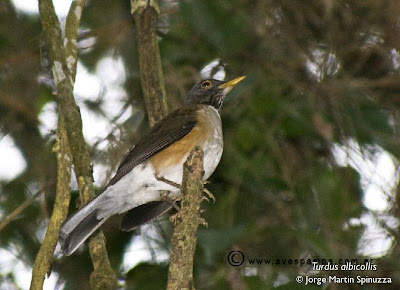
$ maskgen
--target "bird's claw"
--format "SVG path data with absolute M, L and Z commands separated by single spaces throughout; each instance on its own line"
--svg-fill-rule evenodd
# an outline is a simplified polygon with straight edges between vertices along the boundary
M 216 200 L 213 194 L 206 188 L 204 188 L 203 191 L 205 194 L 204 196 L 203 194 L 203 199 L 201 200 L 205 200 L 209 201 L 209 198 L 213 200 L 213 202 L 214 204 Z
M 201 201 L 205 201 L 210 202 L 209 198 L 204 195 L 203 194 Z
M 199 224 L 204 226 L 208 228 L 208 224 L 204 218 L 200 217 L 199 220 Z
M 179 218 L 180 220 L 180 212 L 177 212 L 177 213 L 170 216 L 170 220 L 173 225 L 177 225 L 178 221 Z

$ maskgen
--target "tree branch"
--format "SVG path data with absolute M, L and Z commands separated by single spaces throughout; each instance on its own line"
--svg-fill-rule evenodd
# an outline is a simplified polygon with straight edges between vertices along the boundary
M 71 4 L 68 15 L 67 16 L 65 28 L 64 47 L 66 60 L 68 69 L 72 77 L 73 81 L 75 81 L 77 62 L 77 57 L 78 49 L 77 44 L 78 30 L 81 17 L 83 9 L 86 3 L 86 0 L 74 0 Z
M 145 103 L 150 125 L 150 127 L 167 115 L 167 107 L 165 87 L 156 31 L 156 23 L 159 12 L 159 8 L 155 0 L 131 0 L 131 12 L 134 17 L 136 26 L 137 42 L 138 47 L 141 82 Z
M 43 187 L 43 188 L 37 191 L 36 193 L 26 200 L 21 204 L 5 218 L 0 222 L 0 231 L 4 228 L 26 208 L 41 194 L 45 192 L 46 187 Z
M 190 154 L 184 165 L 182 187 L 181 191 L 183 196 L 181 204 L 181 210 L 173 218 L 175 225 L 172 240 L 172 245 L 169 268 L 167 290 L 182 289 L 194 289 L 193 268 L 193 261 L 196 245 L 196 235 L 199 224 L 206 222 L 200 216 L 200 205 L 203 198 L 202 194 L 204 185 L 203 180 L 204 171 L 203 166 L 203 151 L 199 147 L 195 147 Z
M 70 200 L 71 163 L 71 155 L 69 150 L 68 141 L 62 118 L 60 114 L 57 131 L 57 142 L 53 149 L 56 154 L 57 160 L 57 178 L 56 197 L 52 215 L 46 233 L 44 240 L 37 255 L 34 263 L 30 288 L 32 290 L 39 290 L 43 288 L 44 279 L 46 274 L 51 270 L 51 263 L 54 251 L 58 240 L 60 227 L 62 223 L 67 217 Z
M 76 104 L 73 94 L 73 86 L 75 75 L 77 59 L 77 32 L 85 0 L 75 0 L 72 5 L 67 18 L 66 31 L 66 37 L 64 40 L 65 50 L 63 49 L 60 25 L 51 0 L 39 0 L 39 11 L 44 35 L 46 38 L 49 49 L 55 83 L 56 83 L 58 99 L 64 122 L 73 161 L 74 169 L 82 202 L 84 204 L 94 197 L 92 170 L 89 153 L 82 131 L 82 122 L 78 106 Z M 105 246 L 105 240 L 104 236 L 101 232 L 92 238 L 89 243 L 89 249 L 95 271 L 91 275 L 91 287 L 97 289 L 112 289 L 116 283 L 116 276 L 110 265 Z
M 198 226 L 202 221 L 200 217 L 200 204 L 202 200 L 203 182 L 203 153 L 201 149 L 196 147 L 191 153 L 185 163 L 182 190 L 184 196 L 182 202 L 182 208 L 176 215 L 176 224 L 172 241 L 172 246 L 168 278 L 168 284 L 167 289 L 194 289 L 193 274 L 193 259 L 196 243 L 196 234 Z M 156 32 L 156 21 L 159 14 L 159 8 L 155 0 L 131 0 L 131 13 L 133 14 L 136 26 L 141 82 L 142 88 L 150 125 L 152 126 L 158 121 L 165 117 L 167 112 L 167 108 L 165 88 Z

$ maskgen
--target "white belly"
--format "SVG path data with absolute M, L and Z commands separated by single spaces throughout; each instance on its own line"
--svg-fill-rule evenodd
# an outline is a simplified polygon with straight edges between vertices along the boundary
M 219 126 L 214 127 L 214 133 L 212 139 L 205 142 L 203 146 L 204 154 L 204 169 L 205 173 L 204 176 L 204 180 L 206 180 L 212 175 L 219 163 L 222 156 L 223 148 L 223 142 L 222 127 L 219 122 Z M 219 114 L 218 116 L 219 121 L 220 123 Z

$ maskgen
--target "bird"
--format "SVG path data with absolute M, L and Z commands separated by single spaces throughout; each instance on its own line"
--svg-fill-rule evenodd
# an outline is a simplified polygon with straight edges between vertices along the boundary
M 174 205 L 171 201 L 179 200 L 181 193 L 178 185 L 182 182 L 184 162 L 194 147 L 198 146 L 203 149 L 204 181 L 208 179 L 215 170 L 220 161 L 223 150 L 223 139 L 221 118 L 219 112 L 226 95 L 246 76 L 241 76 L 227 82 L 214 79 L 205 79 L 194 85 L 188 93 L 181 107 L 171 113 L 154 125 L 148 134 L 138 141 L 123 158 L 114 176 L 98 195 L 81 208 L 62 224 L 60 231 L 59 241 L 62 253 L 68 256 L 75 252 L 78 247 L 110 217 L 119 214 L 125 214 L 122 219 L 120 227 L 121 231 L 131 231 L 157 218 L 171 209 Z M 165 196 L 164 192 L 168 190 L 168 196 Z

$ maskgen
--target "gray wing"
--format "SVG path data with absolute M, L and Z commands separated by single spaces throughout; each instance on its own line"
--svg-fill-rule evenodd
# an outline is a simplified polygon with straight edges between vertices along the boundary
M 135 167 L 163 149 L 187 135 L 194 127 L 197 124 L 195 111 L 197 107 L 193 106 L 186 106 L 175 111 L 156 124 L 152 129 L 149 134 L 139 141 L 126 155 L 119 166 L 115 176 L 110 181 L 104 189 L 111 185 L 115 184 L 118 181 Z

